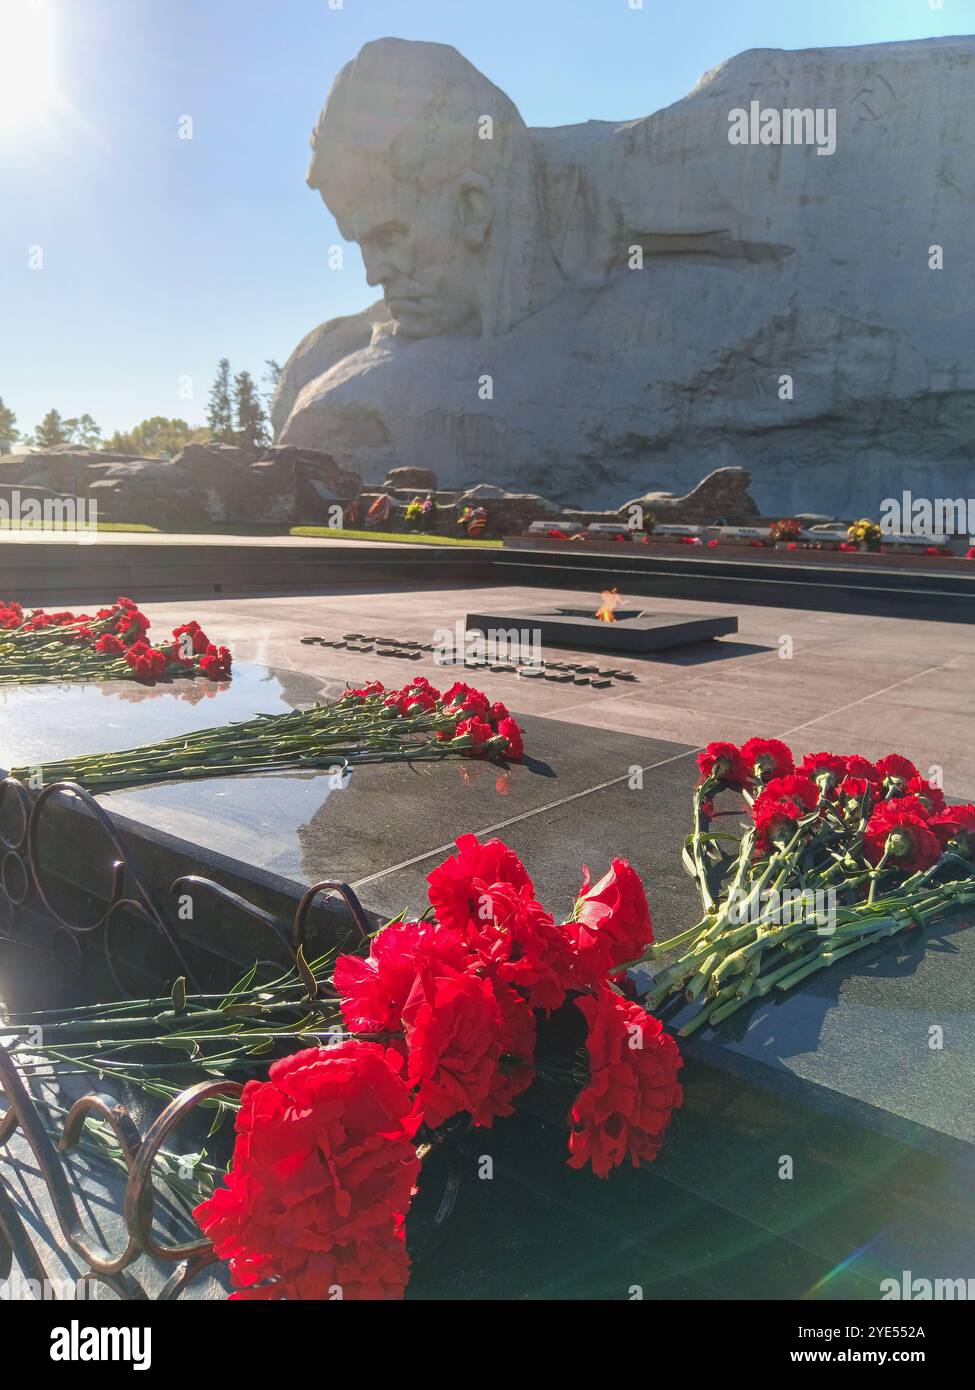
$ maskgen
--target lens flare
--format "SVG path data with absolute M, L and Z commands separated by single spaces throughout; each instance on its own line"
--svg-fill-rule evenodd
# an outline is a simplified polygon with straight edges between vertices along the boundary
M 13 130 L 41 113 L 54 101 L 56 77 L 54 21 L 49 0 L 0 0 L 0 131 Z

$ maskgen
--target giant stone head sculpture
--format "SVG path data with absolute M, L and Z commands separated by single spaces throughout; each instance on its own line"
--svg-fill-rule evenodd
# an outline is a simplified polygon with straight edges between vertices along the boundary
M 360 244 L 369 284 L 381 284 L 398 335 L 413 338 L 452 333 L 493 335 L 507 330 L 556 293 L 559 275 L 544 233 L 532 140 L 514 104 L 452 47 L 385 38 L 369 44 L 338 74 L 312 137 L 313 156 L 308 177 L 334 215 L 343 236 Z

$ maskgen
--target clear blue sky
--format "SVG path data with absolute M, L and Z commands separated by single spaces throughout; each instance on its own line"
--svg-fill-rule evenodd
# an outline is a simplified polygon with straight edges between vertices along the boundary
M 68 416 L 90 411 L 106 434 L 157 413 L 201 423 L 216 362 L 222 355 L 258 376 L 267 357 L 282 361 L 314 324 L 372 302 L 356 247 L 350 248 L 344 272 L 329 271 L 325 252 L 339 234 L 319 198 L 304 186 L 309 133 L 335 73 L 368 40 L 387 35 L 452 43 L 513 98 L 529 125 L 640 117 L 684 95 L 704 71 L 744 48 L 827 46 L 967 33 L 975 29 L 975 0 L 945 0 L 940 12 L 921 0 L 650 0 L 640 12 L 627 0 L 343 0 L 339 9 L 327 0 L 0 0 L 0 72 L 6 32 L 31 5 L 50 13 L 57 56 L 52 98 L 46 105 L 38 98 L 40 83 L 21 65 L 8 81 L 25 94 L 18 121 L 0 120 L 0 396 L 16 411 L 21 430 L 32 428 L 52 405 Z M 43 247 L 44 269 L 28 270 L 28 247 Z M 194 140 L 177 139 L 179 118 L 193 118 Z M 181 377 L 193 379 L 194 400 L 178 399 Z

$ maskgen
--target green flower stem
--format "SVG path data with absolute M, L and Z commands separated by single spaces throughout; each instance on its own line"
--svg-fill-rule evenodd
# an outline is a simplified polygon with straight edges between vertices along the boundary
M 688 1002 L 695 1002 L 707 984 L 719 959 L 718 952 L 712 952 L 704 961 L 692 977 L 691 982 L 685 990 L 685 997 Z
M 702 804 L 708 791 L 714 792 L 718 784 L 711 778 L 696 789 L 694 795 L 694 826 L 692 846 L 692 854 L 697 873 L 697 883 L 705 914 L 713 912 L 715 904 L 707 883 L 707 874 L 701 847 L 701 824 L 703 813 Z
M 280 715 L 265 715 L 240 723 L 175 737 L 134 749 L 62 760 L 44 765 L 46 781 L 73 780 L 95 791 L 108 791 L 178 778 L 211 777 L 308 770 L 375 762 L 441 759 L 469 752 L 474 744 L 469 733 L 458 737 L 455 730 L 465 715 L 458 706 L 402 716 L 380 704 L 380 695 L 357 704 L 338 702 Z M 508 745 L 498 734 L 484 746 L 486 753 L 503 753 Z M 25 777 L 28 770 L 15 768 L 13 776 Z
M 792 988 L 813 973 L 830 965 L 848 955 L 872 945 L 882 938 L 893 934 L 902 929 L 895 926 L 887 926 L 882 930 L 837 949 L 823 949 L 807 964 L 802 965 L 798 970 L 777 981 L 777 988 L 784 991 Z
M 636 965 L 647 963 L 660 956 L 671 954 L 674 950 L 688 942 L 697 938 L 706 929 L 709 919 L 706 917 L 696 925 L 677 935 L 651 945 L 641 958 L 631 964 Z
M 757 978 L 753 987 L 753 994 L 758 997 L 762 997 L 770 992 L 772 988 L 777 982 L 790 974 L 796 972 L 798 965 L 805 962 L 798 962 L 794 959 L 790 959 L 784 964 L 764 973 Z M 805 959 L 809 959 L 808 955 Z

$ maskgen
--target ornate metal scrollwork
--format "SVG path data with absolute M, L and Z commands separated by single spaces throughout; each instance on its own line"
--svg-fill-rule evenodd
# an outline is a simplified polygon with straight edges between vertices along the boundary
M 19 824 L 13 835 L 0 835 L 0 889 L 10 908 L 15 909 L 29 904 L 42 912 L 53 926 L 75 939 L 100 934 L 107 965 L 118 987 L 126 993 L 110 947 L 112 923 L 124 913 L 133 916 L 151 928 L 169 946 L 179 970 L 195 988 L 199 987 L 166 913 L 158 906 L 143 877 L 127 851 L 111 817 L 90 793 L 74 782 L 52 783 L 34 796 L 15 778 L 7 777 L 0 781 L 0 810 L 8 804 L 16 805 Z M 40 849 L 40 831 L 49 808 L 57 798 L 74 798 L 100 827 L 109 843 L 111 883 L 107 904 L 95 921 L 80 921 L 66 915 L 55 903 L 49 868 L 45 868 Z
M 12 831 L 0 832 L 0 897 L 13 910 L 29 905 L 42 911 L 51 924 L 74 940 L 99 937 L 110 974 L 123 995 L 128 993 L 112 949 L 112 926 L 125 914 L 148 926 L 173 954 L 176 974 L 183 974 L 194 991 L 203 988 L 186 958 L 168 912 L 160 906 L 126 848 L 111 816 L 87 790 L 72 782 L 53 783 L 33 796 L 19 780 L 8 776 L 0 781 L 0 810 L 13 806 L 16 822 Z M 45 868 L 39 844 L 44 817 L 56 799 L 75 799 L 103 831 L 109 850 L 110 888 L 106 905 L 94 921 L 79 921 L 56 904 L 49 868 Z M 193 874 L 180 877 L 169 888 L 171 898 L 188 888 L 204 890 L 272 931 L 293 957 L 305 946 L 308 918 L 315 901 L 323 894 L 336 894 L 343 900 L 360 935 L 367 940 L 373 928 L 356 894 L 346 883 L 324 879 L 308 888 L 296 907 L 290 926 L 272 913 L 208 878 Z
M 32 1153 L 45 1186 L 63 1242 L 86 1265 L 78 1286 L 103 1283 L 123 1299 L 146 1299 L 151 1297 L 129 1269 L 141 1256 L 180 1266 L 156 1297 L 168 1299 L 176 1297 L 216 1260 L 209 1240 L 177 1245 L 162 1244 L 153 1233 L 154 1194 L 151 1180 L 152 1166 L 170 1133 L 202 1103 L 218 1095 L 239 1095 L 243 1086 L 228 1080 L 201 1083 L 182 1092 L 157 1118 L 143 1137 L 128 1110 L 111 1096 L 85 1094 L 72 1107 L 64 1121 L 56 1144 L 9 1051 L 0 1043 L 0 1091 L 7 1104 L 0 1139 L 6 1145 L 18 1130 Z M 122 1209 L 126 1238 L 123 1248 L 112 1251 L 88 1234 L 83 1215 L 70 1183 L 64 1156 L 76 1145 L 89 1114 L 109 1124 L 118 1143 L 127 1173 Z M 26 1276 L 54 1288 L 34 1241 L 0 1180 L 0 1274 L 13 1256 Z

